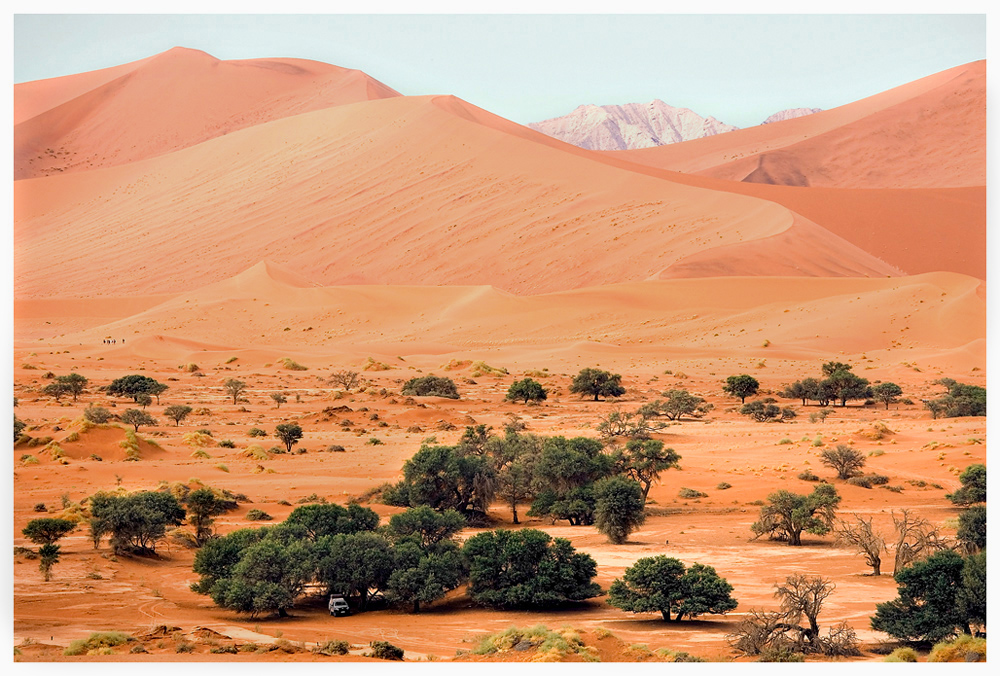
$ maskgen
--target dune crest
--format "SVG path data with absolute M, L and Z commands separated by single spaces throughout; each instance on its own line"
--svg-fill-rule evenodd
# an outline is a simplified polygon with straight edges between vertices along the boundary
M 399 96 L 397 92 L 358 71 L 302 59 L 273 59 L 222 61 L 200 50 L 175 48 L 158 55 L 89 77 L 77 76 L 15 86 L 15 109 L 23 119 L 14 128 L 14 177 L 20 179 L 121 165 L 160 155 L 264 122 L 324 108 L 376 98 Z

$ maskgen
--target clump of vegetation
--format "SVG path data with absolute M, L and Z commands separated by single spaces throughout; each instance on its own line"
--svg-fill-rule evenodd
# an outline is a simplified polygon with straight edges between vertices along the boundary
M 910 647 L 900 647 L 893 650 L 883 661 L 896 663 L 901 662 L 918 662 L 918 657 L 916 651 Z
M 727 482 L 724 481 L 719 483 L 716 487 L 717 490 L 724 490 L 728 489 L 732 487 L 732 485 Z
M 253 437 L 266 437 L 268 433 L 264 430 L 256 427 L 252 427 L 247 431 L 248 436 Z
M 790 407 L 780 407 L 775 404 L 776 400 L 770 397 L 766 397 L 763 399 L 754 401 L 744 405 L 739 409 L 740 414 L 745 415 L 758 422 L 785 421 L 796 417 L 796 412 Z
M 286 452 L 291 453 L 292 448 L 303 436 L 303 430 L 299 425 L 291 423 L 284 423 L 276 426 L 275 435 L 285 446 Z
M 740 398 L 742 404 L 745 404 L 745 398 L 756 395 L 759 390 L 759 381 L 747 374 L 728 376 L 722 390 L 731 396 Z
M 959 489 L 945 497 L 955 504 L 963 506 L 986 502 L 986 493 L 987 483 L 986 466 L 982 464 L 974 464 L 968 466 L 960 475 L 959 479 L 962 485 Z
M 678 492 L 679 497 L 686 499 L 697 499 L 701 498 L 708 497 L 708 494 L 697 490 L 683 487 Z
M 98 651 L 123 645 L 136 639 L 126 633 L 115 631 L 109 631 L 107 632 L 97 632 L 93 633 L 86 639 L 79 639 L 72 641 L 68 647 L 62 652 L 66 656 L 75 656 L 89 654 L 98 654 Z
M 111 419 L 113 417 L 111 412 L 106 408 L 90 404 L 83 410 L 83 416 L 86 421 L 95 425 L 100 425 L 108 423 Z
M 430 375 L 431 376 L 417 377 L 413 378 L 406 382 L 401 391 L 403 395 L 416 396 L 436 396 L 454 399 L 459 399 L 459 394 L 456 385 L 450 378 Z
M 513 650 L 536 649 L 536 661 L 560 661 L 568 655 L 578 654 L 588 661 L 597 661 L 595 650 L 584 645 L 583 641 L 578 632 L 570 627 L 564 627 L 558 631 L 554 631 L 542 624 L 531 627 L 515 627 L 483 637 L 472 653 L 482 655 L 494 654 Z
M 946 387 L 949 391 L 943 396 L 925 403 L 925 407 L 931 411 L 933 419 L 940 417 L 954 417 L 985 416 L 987 408 L 987 392 L 985 388 L 977 386 L 962 384 L 948 378 L 943 378 L 934 382 Z
M 872 482 L 869 477 L 865 476 L 853 476 L 847 479 L 848 484 L 863 488 L 869 489 L 873 486 Z
M 303 371 L 308 370 L 308 367 L 302 365 L 292 359 L 288 357 L 284 357 L 280 361 L 285 369 L 296 371 Z
M 235 442 L 231 440 L 226 439 L 218 441 L 218 446 L 224 448 L 236 448 Z
M 985 638 L 977 637 L 975 638 L 967 634 L 962 634 L 953 640 L 940 642 L 934 645 L 928 657 L 927 662 L 986 662 L 987 643 Z
M 366 362 L 362 368 L 365 371 L 384 371 L 393 369 L 394 367 L 386 363 L 378 361 L 371 357 L 368 357 Z
M 252 445 L 241 452 L 241 455 L 258 460 L 269 460 L 270 456 L 260 445 Z
M 403 661 L 404 650 L 386 641 L 373 641 L 370 643 L 371 649 L 371 656 L 380 659 L 394 661 Z
M 245 517 L 247 521 L 258 521 L 265 520 L 269 521 L 274 519 L 272 516 L 264 511 L 256 508 L 248 510 L 248 511 Z
M 191 432 L 185 433 L 182 437 L 182 442 L 189 446 L 199 448 L 214 446 L 216 442 L 215 441 L 210 434 L 207 434 L 202 430 L 195 432 Z
M 314 652 L 325 655 L 345 655 L 349 653 L 350 644 L 346 641 L 340 640 L 329 640 L 319 644 L 314 648 Z
M 802 495 L 783 490 L 776 491 L 768 496 L 768 503 L 761 508 L 759 520 L 750 526 L 756 538 L 766 535 L 773 540 L 787 541 L 792 546 L 801 546 L 801 533 L 806 532 L 818 535 L 823 535 L 830 532 L 835 516 L 835 509 L 841 499 L 832 485 L 824 483 L 816 486 L 810 495 Z

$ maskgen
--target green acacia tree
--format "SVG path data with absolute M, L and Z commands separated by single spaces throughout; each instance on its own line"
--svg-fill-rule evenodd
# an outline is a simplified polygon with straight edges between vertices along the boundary
M 894 577 L 899 584 L 899 596 L 894 600 L 876 605 L 876 613 L 871 619 L 871 627 L 900 639 L 934 642 L 944 639 L 960 630 L 970 634 L 969 617 L 962 611 L 961 592 L 964 586 L 962 577 L 965 560 L 950 549 L 936 553 L 897 572 Z
M 571 543 L 565 539 L 552 537 L 543 531 L 528 529 L 513 531 L 503 529 L 484 532 L 467 539 L 462 550 L 469 563 L 469 594 L 475 602 L 494 608 L 549 608 L 594 597 L 601 593 L 600 586 L 591 581 L 596 574 L 596 563 L 590 555 L 576 552 Z
M 275 434 L 282 442 L 286 446 L 286 451 L 290 453 L 293 447 L 303 436 L 303 430 L 298 424 L 290 423 L 283 423 L 276 426 Z
M 986 468 L 985 464 L 974 464 L 969 466 L 960 474 L 961 487 L 954 492 L 944 496 L 956 505 L 969 505 L 986 502 L 987 481 Z
M 77 401 L 78 396 L 83 393 L 88 382 L 87 378 L 77 373 L 70 373 L 70 374 L 57 377 L 56 382 L 64 386 L 67 393 L 72 394 L 74 401 Z
M 726 377 L 726 383 L 723 387 L 723 391 L 731 396 L 741 398 L 741 403 L 745 403 L 745 399 L 750 396 L 754 396 L 759 391 L 759 382 L 752 376 L 745 374 Z
M 224 389 L 229 397 L 231 397 L 234 405 L 238 404 L 238 399 L 246 389 L 246 383 L 240 380 L 231 378 L 226 380 L 223 384 Z
M 316 581 L 324 585 L 328 594 L 342 594 L 349 602 L 353 601 L 360 610 L 366 609 L 372 598 L 387 588 L 389 579 L 395 567 L 393 545 L 382 535 L 369 531 L 324 536 L 318 539 L 313 550 L 313 556 L 316 562 Z
M 610 543 L 621 544 L 627 541 L 630 534 L 636 530 L 645 522 L 644 499 L 640 485 L 634 480 L 619 476 L 604 479 L 594 484 L 595 506 L 595 525 L 598 531 L 607 536 Z
M 140 426 L 152 426 L 157 425 L 157 420 L 148 413 L 142 410 L 128 408 L 120 416 L 121 422 L 133 426 L 135 431 L 138 432 Z
M 798 546 L 802 544 L 801 538 L 802 532 L 823 535 L 831 531 L 835 517 L 835 510 L 841 499 L 831 484 L 819 484 L 810 495 L 796 494 L 786 490 L 780 490 L 768 495 L 768 504 L 761 507 L 759 520 L 750 526 L 756 538 L 767 535 L 772 539 L 787 541 L 789 545 Z
M 307 543 L 297 540 L 285 542 L 267 538 L 246 548 L 241 554 L 237 563 L 233 565 L 228 577 L 217 580 L 210 590 L 210 596 L 218 606 L 256 617 L 263 614 L 276 612 L 280 617 L 285 617 L 314 575 L 311 547 Z
M 200 547 L 213 536 L 213 529 L 214 521 L 211 517 L 224 513 L 226 509 L 226 501 L 222 500 L 209 488 L 199 488 L 189 493 L 185 500 L 188 521 L 195 527 L 195 540 Z
M 622 375 L 618 374 L 612 374 L 608 371 L 592 368 L 584 368 L 574 377 L 569 389 L 571 393 L 580 394 L 584 396 L 593 396 L 593 401 L 598 401 L 601 396 L 606 398 L 622 396 L 626 390 L 621 384 Z
M 872 395 L 875 400 L 884 403 L 887 411 L 890 404 L 895 403 L 903 393 L 902 388 L 897 384 L 890 382 L 884 382 L 874 385 L 871 389 Z
M 39 557 L 39 568 L 43 576 L 44 581 L 50 581 L 52 567 L 59 561 L 61 548 L 55 543 L 76 528 L 76 523 L 68 520 L 56 518 L 42 518 L 30 521 L 22 531 L 22 535 L 36 544 L 40 545 L 38 553 Z
M 635 613 L 659 612 L 665 621 L 680 621 L 685 616 L 691 619 L 703 614 L 723 614 L 737 607 L 737 601 L 730 596 L 734 588 L 716 573 L 714 568 L 696 563 L 687 569 L 679 559 L 662 556 L 640 558 L 635 564 L 626 570 L 623 578 L 615 580 L 610 587 L 608 603 L 623 610 Z
M 184 405 L 172 405 L 164 409 L 163 414 L 169 418 L 175 420 L 175 426 L 179 426 L 179 423 L 192 413 L 193 409 L 192 407 Z
M 486 453 L 493 459 L 497 482 L 497 496 L 503 499 L 511 508 L 513 523 L 518 524 L 517 504 L 532 500 L 536 494 L 534 478 L 536 465 L 541 455 L 544 442 L 538 435 L 522 434 L 509 429 L 504 437 L 495 436 L 488 440 L 485 446 Z
M 113 380 L 108 386 L 106 391 L 110 396 L 127 397 L 131 398 L 136 402 L 139 394 L 145 394 L 156 396 L 159 403 L 159 395 L 163 393 L 169 387 L 153 379 L 143 375 L 133 374 Z
M 530 378 L 526 378 L 522 380 L 514 382 L 509 388 L 505 398 L 510 401 L 515 401 L 523 399 L 526 405 L 530 401 L 544 401 L 547 397 L 547 392 L 541 384 Z

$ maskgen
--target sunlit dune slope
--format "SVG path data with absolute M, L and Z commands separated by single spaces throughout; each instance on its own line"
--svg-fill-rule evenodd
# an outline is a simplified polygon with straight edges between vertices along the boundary
M 452 97 L 398 97 L 340 106 L 265 123 L 165 155 L 125 166 L 15 182 L 15 285 L 18 297 L 150 294 L 191 289 L 235 275 L 253 261 L 269 257 L 322 284 L 488 284 L 517 293 L 535 293 L 669 276 L 682 261 L 684 276 L 767 274 L 869 276 L 899 275 L 899 271 L 778 205 L 730 193 L 687 186 L 592 159 L 594 155 L 508 122 Z
M 101 71 L 15 85 L 14 177 L 20 179 L 124 164 L 159 155 L 244 128 L 299 113 L 370 99 L 398 96 L 397 92 L 358 71 L 313 61 L 286 58 L 221 61 L 201 51 L 177 48 L 144 60 Z
M 986 180 L 986 64 L 984 60 L 953 68 L 847 105 L 808 116 L 681 143 L 640 150 L 618 151 L 613 154 L 647 165 L 730 180 L 800 186 L 855 188 L 942 188 L 983 186 Z
M 856 354 L 888 349 L 968 352 L 961 360 L 977 366 L 984 356 L 985 307 L 980 280 L 952 273 L 934 273 L 894 279 L 827 278 L 727 277 L 637 282 L 530 296 L 515 296 L 488 286 L 311 286 L 273 263 L 261 263 L 239 275 L 178 296 L 133 315 L 68 337 L 83 344 L 96 343 L 103 335 L 136 336 L 126 344 L 135 357 L 161 357 L 175 353 L 290 345 L 302 350 L 371 349 L 390 354 L 440 353 L 483 348 L 534 348 L 572 345 L 581 354 L 609 345 L 664 348 L 689 357 L 713 357 L 722 353 L 759 352 L 767 340 L 766 354 L 779 358 L 800 358 L 844 352 Z

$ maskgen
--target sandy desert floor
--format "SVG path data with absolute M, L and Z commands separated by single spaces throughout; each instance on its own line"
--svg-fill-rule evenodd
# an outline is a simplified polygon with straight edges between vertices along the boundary
M 883 531 L 891 532 L 891 511 L 909 508 L 953 535 L 958 511 L 943 496 L 960 485 L 956 475 L 970 463 L 985 462 L 985 418 L 933 420 L 919 402 L 942 389 L 931 381 L 944 376 L 984 386 L 985 350 L 976 338 L 985 312 L 979 284 L 957 274 L 939 279 L 743 281 L 744 299 L 716 288 L 733 280 L 678 280 L 520 299 L 486 289 L 410 289 L 425 305 L 400 303 L 396 312 L 383 310 L 384 297 L 404 298 L 406 289 L 307 287 L 276 265 L 261 265 L 239 279 L 178 296 L 90 301 L 26 301 L 16 303 L 14 374 L 19 417 L 32 425 L 30 436 L 50 436 L 61 444 L 68 462 L 61 464 L 34 448 L 15 447 L 14 494 L 15 545 L 29 544 L 19 534 L 42 502 L 51 512 L 104 488 L 153 489 L 161 482 L 199 481 L 246 495 L 252 501 L 218 519 L 220 533 L 253 525 L 243 517 L 253 507 L 281 519 L 310 494 L 341 503 L 385 481 L 397 480 L 403 463 L 429 435 L 444 443 L 455 443 L 466 425 L 482 423 L 501 429 L 511 414 L 521 416 L 533 433 L 594 436 L 597 420 L 615 407 L 631 409 L 677 386 L 706 397 L 716 408 L 704 419 L 674 423 L 659 437 L 682 456 L 681 470 L 668 470 L 651 491 L 650 517 L 626 545 L 611 545 L 594 528 L 522 517 L 521 527 L 540 528 L 594 556 L 603 589 L 640 557 L 661 554 L 711 565 L 733 584 L 740 607 L 732 613 L 676 624 L 619 611 L 598 598 L 559 612 L 497 612 L 473 606 L 461 589 L 417 615 L 388 608 L 333 620 L 318 601 L 304 603 L 287 618 L 248 619 L 218 608 L 189 589 L 194 551 L 175 544 L 162 547 L 159 558 L 111 558 L 106 546 L 95 551 L 83 527 L 67 537 L 52 582 L 43 582 L 35 561 L 14 558 L 14 643 L 37 642 L 21 659 L 60 659 L 61 648 L 100 629 L 142 633 L 167 624 L 197 641 L 203 658 L 213 640 L 311 642 L 338 638 L 360 645 L 383 637 L 405 649 L 408 659 L 450 658 L 488 632 L 525 625 L 611 630 L 625 646 L 610 659 L 639 659 L 633 645 L 682 650 L 714 660 L 733 657 L 725 638 L 748 608 L 774 608 L 773 585 L 793 573 L 822 574 L 838 585 L 821 615 L 826 627 L 846 619 L 867 644 L 882 638 L 867 627 L 874 605 L 897 594 L 891 575 L 871 577 L 860 555 L 826 537 L 808 537 L 802 548 L 750 538 L 759 502 L 775 489 L 811 492 L 812 484 L 795 478 L 806 468 L 833 482 L 843 499 L 839 513 L 872 516 Z M 914 405 L 838 407 L 825 422 L 808 422 L 814 407 L 788 401 L 800 415 L 791 423 L 754 423 L 734 412 L 739 402 L 720 391 L 725 376 L 751 372 L 769 392 L 792 380 L 815 375 L 829 358 L 850 362 L 864 378 L 897 382 Z M 95 388 L 131 371 L 150 376 L 171 387 L 150 409 L 162 425 L 143 429 L 142 461 L 124 461 L 121 429 L 92 429 L 67 442 L 84 407 L 92 401 L 122 411 L 130 402 L 98 395 Z M 683 284 L 690 304 L 707 309 L 702 292 L 734 304 L 704 318 L 729 335 L 671 350 L 669 336 L 693 330 L 689 318 L 649 326 L 649 304 L 670 297 L 675 315 L 689 314 L 672 286 Z M 849 443 L 868 455 L 868 469 L 888 476 L 900 492 L 847 485 L 819 462 L 819 452 L 838 443 Z M 296 421 L 305 429 L 301 453 L 257 461 L 242 456 L 251 426 L 272 431 L 282 421 Z M 568 393 L 570 377 L 586 365 L 622 372 L 627 392 L 620 402 L 591 402 Z M 884 321 L 904 318 L 919 333 L 906 340 L 858 335 L 845 294 L 863 304 L 889 302 Z M 781 337 L 780 323 L 797 307 L 791 298 L 761 303 L 780 288 L 821 315 L 830 334 L 807 339 L 807 318 L 798 323 L 799 343 Z M 462 399 L 408 398 L 398 393 L 405 379 L 428 373 L 451 376 L 458 383 Z M 39 394 L 47 372 L 63 375 L 73 370 L 91 379 L 87 394 L 58 403 Z M 509 384 L 527 371 L 539 371 L 551 397 L 537 407 L 502 401 Z M 210 458 L 196 460 L 182 435 L 203 427 L 237 448 L 207 447 Z M 359 369 L 367 382 L 365 391 L 339 392 L 325 382 L 333 370 Z M 518 338 L 515 328 L 540 312 L 550 317 L 545 337 Z M 482 360 L 510 374 L 470 378 L 469 365 L 443 369 L 452 360 Z M 179 402 L 204 410 L 177 427 L 162 417 L 162 408 Z M 229 377 L 247 381 L 249 403 L 235 407 L 220 386 Z M 577 337 L 587 316 L 604 317 L 619 335 Z M 148 641 L 151 659 L 180 659 L 169 636 Z M 969 337 L 939 324 L 949 312 L 964 319 Z M 498 527 L 512 527 L 509 510 L 497 503 L 491 513 Z M 172 333 L 195 337 L 182 340 L 156 333 L 168 316 L 178 323 Z M 863 434 L 881 421 L 894 433 L 876 442 Z M 286 301 L 270 315 L 269 297 L 278 284 Z M 677 497 L 682 486 L 709 494 L 698 501 Z M 276 410 L 267 393 L 285 391 L 290 401 Z M 367 323 L 364 306 L 383 317 L 377 332 Z M 287 355 L 309 368 L 290 372 L 279 361 Z M 356 318 L 346 323 L 330 298 L 337 298 Z M 826 348 L 839 341 L 865 350 L 844 353 Z M 400 510 L 371 503 L 384 518 Z M 370 358 L 389 370 L 363 370 Z M 343 445 L 345 453 L 323 452 L 330 443 Z M 330 310 L 325 318 L 314 311 L 319 301 Z M 486 332 L 475 317 L 493 317 Z M 38 465 L 17 460 L 35 453 Z M 839 316 L 824 306 L 846 308 Z M 180 367 L 197 363 L 195 374 Z

